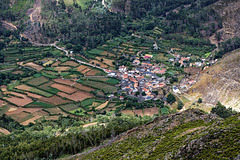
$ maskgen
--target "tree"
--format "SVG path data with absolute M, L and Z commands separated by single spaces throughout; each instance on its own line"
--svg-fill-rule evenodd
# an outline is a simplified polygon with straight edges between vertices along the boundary
M 69 42 L 66 46 L 66 49 L 71 49 L 72 47 L 72 46 Z
M 233 113 L 232 108 L 228 108 L 228 109 L 223 105 L 219 102 L 218 102 L 215 108 L 214 106 L 211 111 L 211 113 L 216 114 L 222 118 L 227 118 L 231 116 L 234 112 Z
M 144 92 L 142 92 L 142 96 L 146 96 L 146 93 Z
M 198 101 L 198 103 L 202 103 L 202 98 L 199 98 Z
M 0 53 L 0 63 L 4 63 L 4 61 L 5 55 Z
M 171 93 L 169 94 L 168 94 L 167 98 L 167 102 L 171 104 L 173 104 L 176 100 L 175 96 Z
M 141 95 L 140 94 L 140 92 L 138 90 L 135 94 L 135 96 Z
M 183 108 L 184 104 L 183 105 L 182 101 L 178 101 L 178 110 L 181 110 Z
M 154 94 L 158 95 L 158 91 L 153 91 Z

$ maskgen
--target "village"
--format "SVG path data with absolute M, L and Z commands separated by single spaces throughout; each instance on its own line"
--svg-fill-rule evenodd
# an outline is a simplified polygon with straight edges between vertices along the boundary
M 165 94 L 159 94 L 160 89 L 165 91 L 163 92 L 170 91 L 176 94 L 180 94 L 190 88 L 197 80 L 199 74 L 201 70 L 206 70 L 209 66 L 214 64 L 218 60 L 210 60 L 202 58 L 197 61 L 192 61 L 191 56 L 185 57 L 180 54 L 176 54 L 176 49 L 172 48 L 169 52 L 172 58 L 169 58 L 168 60 L 171 66 L 176 66 L 181 68 L 185 68 L 198 70 L 197 74 L 190 76 L 187 73 L 174 75 L 175 79 L 181 77 L 178 83 L 172 83 L 171 80 L 172 77 L 165 77 L 168 70 L 169 66 L 165 64 L 157 64 L 153 58 L 153 55 L 149 54 L 144 54 L 140 51 L 137 55 L 133 57 L 134 59 L 132 63 L 133 69 L 129 70 L 125 65 L 119 66 L 118 72 L 112 71 L 108 69 L 105 70 L 108 74 L 109 77 L 115 77 L 121 80 L 119 85 L 120 89 L 116 92 L 120 95 L 120 100 L 124 100 L 124 94 L 133 98 L 137 98 L 139 102 L 150 100 L 155 100 L 160 99 L 166 101 Z M 108 97 L 113 97 L 113 94 Z

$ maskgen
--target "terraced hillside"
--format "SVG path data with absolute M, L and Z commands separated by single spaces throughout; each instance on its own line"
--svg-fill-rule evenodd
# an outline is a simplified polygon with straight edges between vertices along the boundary
M 198 94 L 203 97 L 204 103 L 216 104 L 218 100 L 219 101 L 228 107 L 232 107 L 234 110 L 240 111 L 240 70 L 239 71 L 240 65 L 240 50 L 238 49 L 228 54 L 215 65 L 206 70 L 200 75 L 199 80 L 189 91 L 190 94 Z

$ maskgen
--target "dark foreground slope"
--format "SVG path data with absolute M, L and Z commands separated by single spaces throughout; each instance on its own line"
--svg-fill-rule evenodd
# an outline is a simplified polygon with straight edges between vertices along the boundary
M 236 115 L 224 120 L 217 117 L 211 114 L 206 114 L 200 110 L 193 109 L 174 115 L 166 116 L 155 119 L 152 123 L 133 129 L 124 134 L 112 144 L 108 146 L 86 155 L 77 156 L 72 159 L 182 159 L 235 159 L 239 158 L 240 154 L 240 114 Z

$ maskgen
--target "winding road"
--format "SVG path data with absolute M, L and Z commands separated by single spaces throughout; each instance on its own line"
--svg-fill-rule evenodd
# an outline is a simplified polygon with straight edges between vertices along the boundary
M 100 69 L 101 70 L 105 72 L 106 73 L 107 73 L 104 68 L 97 66 L 94 65 L 83 61 L 77 59 L 69 55 L 69 52 L 63 48 L 59 47 L 56 45 L 58 41 L 55 42 L 51 44 L 43 44 L 35 42 L 33 42 L 30 40 L 29 42 L 36 46 L 50 46 L 55 47 L 55 48 L 64 52 L 66 53 L 64 54 L 70 58 L 70 59 L 82 64 L 90 66 L 94 68 Z

